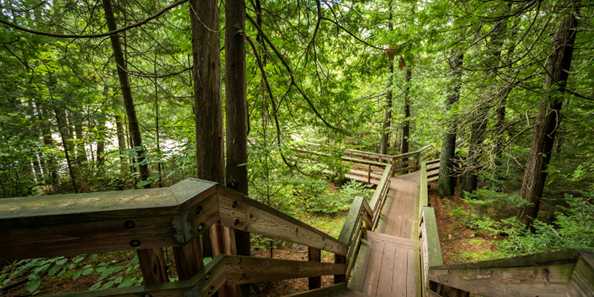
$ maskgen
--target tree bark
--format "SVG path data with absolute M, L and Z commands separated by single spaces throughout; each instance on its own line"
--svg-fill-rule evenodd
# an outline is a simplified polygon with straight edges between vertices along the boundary
M 210 180 L 224 184 L 223 137 L 220 92 L 220 71 L 218 13 L 218 2 L 214 0 L 192 0 L 190 6 L 191 12 L 192 34 L 193 72 L 196 120 L 196 146 L 197 174 L 199 178 Z
M 441 196 L 452 196 L 455 191 L 456 181 L 455 158 L 457 130 L 457 117 L 451 115 L 453 105 L 459 100 L 462 80 L 463 53 L 458 50 L 455 50 L 449 62 L 451 74 L 453 78 L 451 84 L 449 93 L 446 103 L 446 109 L 450 116 L 448 119 L 447 129 L 444 136 L 442 148 L 440 156 L 440 167 L 438 185 L 438 191 Z
M 248 120 L 247 114 L 246 79 L 245 40 L 244 32 L 245 22 L 245 0 L 226 0 L 225 5 L 225 46 L 226 108 L 227 129 L 226 138 L 226 186 L 248 195 L 248 176 L 247 167 L 248 159 L 247 148 Z M 248 232 L 236 231 L 235 235 L 238 255 L 251 255 L 250 236 Z
M 127 156 L 126 149 L 127 151 L 126 137 L 124 133 L 124 126 L 122 118 L 117 111 L 114 116 L 114 120 L 116 125 L 116 130 L 118 147 L 120 163 L 120 174 L 123 179 L 128 175 L 128 165 Z
M 106 127 L 106 119 L 104 115 L 100 114 L 98 119 L 96 121 L 97 140 L 96 157 L 96 166 L 98 175 L 103 175 L 103 167 L 105 159 L 104 153 L 105 151 Z M 105 102 L 109 102 L 109 88 L 107 84 L 108 83 L 104 83 L 103 93 Z
M 384 117 L 382 127 L 379 151 L 382 154 L 387 154 L 389 148 L 392 120 L 393 91 L 394 59 L 394 49 L 389 48 L 384 52 L 387 54 L 388 62 L 388 77 L 384 111 Z M 392 12 L 393 6 L 393 2 L 394 1 L 390 0 L 388 9 L 389 9 L 388 28 L 390 31 L 393 29 Z
M 125 61 L 121 43 L 118 34 L 112 34 L 110 37 L 117 68 L 117 72 L 119 80 L 128 122 L 129 131 L 131 139 L 131 145 L 135 152 L 136 157 L 136 161 L 138 164 L 141 180 L 145 183 L 144 187 L 149 188 L 151 185 L 148 179 L 150 174 L 147 162 L 146 161 L 146 152 L 143 146 L 141 134 L 137 118 L 129 81 L 127 65 Z M 104 12 L 109 31 L 115 31 L 117 27 L 112 7 L 111 0 L 103 0 Z
M 148 180 L 149 176 L 148 164 L 147 164 L 139 126 L 136 114 L 130 86 L 127 67 L 118 34 L 112 34 L 110 37 L 115 60 L 116 62 L 118 76 L 128 119 L 129 130 L 131 135 L 132 145 L 136 154 L 141 179 L 144 183 L 145 188 L 152 186 Z M 145 285 L 153 285 L 159 283 L 163 283 L 168 281 L 163 250 L 159 249 L 140 249 L 137 251 Z M 115 31 L 117 27 L 112 7 L 111 0 L 103 0 L 104 12 L 109 31 Z
M 77 173 L 73 163 L 72 157 L 73 147 L 71 137 L 66 118 L 66 114 L 64 108 L 60 107 L 55 107 L 54 110 L 60 136 L 61 136 L 64 152 L 65 157 L 71 181 L 71 184 L 75 192 L 79 192 L 77 181 Z
M 410 152 L 409 151 L 410 124 L 410 118 L 411 114 L 410 109 L 410 85 L 412 76 L 412 72 L 411 65 L 406 66 L 405 77 L 404 104 L 403 114 L 404 118 L 402 129 L 401 152 L 402 154 Z M 403 165 L 406 167 L 408 164 Z
M 553 44 L 553 51 L 549 57 L 547 63 L 543 89 L 544 95 L 541 101 L 534 129 L 534 133 L 529 158 L 524 173 L 521 191 L 521 195 L 532 204 L 522 213 L 522 221 L 530 227 L 538 214 L 541 199 L 547 176 L 547 168 L 552 156 L 552 151 L 555 140 L 556 134 L 560 126 L 560 113 L 562 106 L 562 102 L 571 66 L 572 57 L 577 30 L 580 1 L 577 1 L 567 1 L 566 15 L 563 19 L 554 37 Z
M 51 186 L 51 190 L 52 192 L 57 190 L 59 185 L 59 175 L 57 169 L 57 165 L 55 156 L 52 152 L 48 154 L 42 154 L 43 158 L 45 178 L 46 179 L 45 183 Z M 55 148 L 55 144 L 52 138 L 51 134 L 52 134 L 50 125 L 40 125 L 41 134 L 43 143 L 45 147 L 50 148 Z M 36 103 L 38 118 L 42 123 L 50 122 L 48 112 L 45 107 L 37 100 Z

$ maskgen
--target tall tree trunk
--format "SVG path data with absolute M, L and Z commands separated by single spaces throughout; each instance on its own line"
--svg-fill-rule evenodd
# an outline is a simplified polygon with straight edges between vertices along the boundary
M 155 52 L 154 60 L 153 69 L 155 77 L 154 80 L 154 91 L 155 101 L 154 105 L 155 111 L 155 140 L 156 144 L 157 160 L 158 178 L 157 183 L 159 187 L 162 187 L 162 177 L 163 173 L 162 158 L 162 153 L 160 143 L 160 110 L 158 89 L 157 68 L 156 70 L 157 64 L 157 55 Z
M 387 154 L 389 148 L 392 120 L 393 91 L 394 67 L 394 56 L 395 50 L 391 48 L 387 48 L 385 51 L 388 59 L 388 77 L 386 95 L 385 100 L 384 113 L 379 150 L 381 154 Z M 388 10 L 389 8 L 388 30 L 393 30 L 392 12 L 393 8 L 393 2 L 394 1 L 390 0 Z
M 79 192 L 77 181 L 77 173 L 74 163 L 72 155 L 73 149 L 72 141 L 70 131 L 66 118 L 66 113 L 63 107 L 55 107 L 54 110 L 60 136 L 61 136 L 64 152 L 65 157 L 71 181 L 71 184 L 75 192 Z
M 544 95 L 541 101 L 537 118 L 535 123 L 534 132 L 529 158 L 524 173 L 521 191 L 521 195 L 532 204 L 523 212 L 522 221 L 530 226 L 538 214 L 542 194 L 547 176 L 547 168 L 551 158 L 556 134 L 560 126 L 560 114 L 564 92 L 568 80 L 578 23 L 578 17 L 581 1 L 567 1 L 566 13 L 553 40 L 553 51 L 549 57 L 547 63 L 544 82 Z
M 146 152 L 143 146 L 141 134 L 137 118 L 129 81 L 127 65 L 125 61 L 121 43 L 118 34 L 112 34 L 110 37 L 117 68 L 117 72 L 119 80 L 125 108 L 128 121 L 129 132 L 131 139 L 131 145 L 135 152 L 136 160 L 138 164 L 140 176 L 145 188 L 150 187 L 149 175 L 150 175 L 148 164 L 146 161 Z M 111 0 L 103 0 L 104 10 L 107 24 L 110 31 L 115 31 L 117 27 L 111 3 Z
M 96 166 L 98 175 L 103 175 L 103 167 L 105 159 L 104 153 L 105 153 L 106 126 L 106 118 L 102 113 L 96 121 L 97 140 L 96 157 Z M 103 93 L 105 102 L 110 102 L 109 93 L 109 88 L 107 83 L 104 83 Z
M 484 63 L 485 71 L 485 77 L 488 84 L 485 88 L 486 89 L 480 99 L 474 115 L 474 119 L 471 125 L 471 135 L 468 155 L 465 166 L 465 178 L 463 186 L 463 190 L 467 192 L 472 192 L 476 190 L 478 186 L 478 175 L 482 167 L 481 161 L 484 151 L 484 146 L 483 144 L 487 127 L 492 98 L 495 98 L 497 93 L 497 87 L 495 82 L 499 67 L 502 45 L 506 35 L 507 19 L 504 17 L 497 21 L 491 33 L 491 37 L 487 45 L 486 59 Z M 510 6 L 506 5 L 502 13 L 498 14 L 504 16 L 509 13 Z
M 225 5 L 225 42 L 226 116 L 227 123 L 226 128 L 226 186 L 248 195 L 248 175 L 247 168 L 248 162 L 247 145 L 248 123 L 248 111 L 246 93 L 246 79 L 245 38 L 244 34 L 245 22 L 245 0 L 226 0 Z M 236 230 L 235 235 L 237 254 L 247 256 L 251 255 L 250 233 Z M 241 295 L 247 297 L 249 293 L 249 286 L 243 285 Z
M 127 148 L 125 132 L 124 126 L 122 118 L 116 110 L 116 114 L 114 115 L 114 119 L 116 126 L 116 130 L 118 147 L 120 163 L 120 174 L 122 178 L 126 177 L 128 174 L 128 167 L 127 154 L 126 152 Z
M 116 61 L 117 71 L 129 125 L 129 129 L 132 141 L 132 145 L 136 154 L 140 175 L 146 189 L 151 186 L 148 180 L 149 174 L 148 164 L 145 160 L 145 152 L 142 141 L 139 125 L 137 119 L 133 100 L 129 80 L 127 67 L 118 34 L 112 34 L 110 37 L 115 60 Z M 150 285 L 167 282 L 168 278 L 166 268 L 163 251 L 160 249 L 139 249 L 137 252 L 144 280 L 146 285 Z M 114 15 L 111 0 L 103 0 L 104 12 L 109 31 L 113 31 L 117 29 L 116 21 Z
M 225 40 L 226 114 L 227 123 L 226 144 L 226 186 L 248 195 L 248 178 L 247 165 L 248 159 L 247 148 L 248 120 L 247 113 L 246 82 L 245 39 L 244 33 L 245 21 L 245 0 L 226 0 L 225 5 Z M 237 231 L 236 236 L 237 252 L 241 255 L 250 255 L 250 237 L 248 232 Z
M 43 153 L 42 157 L 45 176 L 45 183 L 51 186 L 51 190 L 52 192 L 57 190 L 59 185 L 59 175 L 57 169 L 57 165 L 55 155 L 52 153 Z M 51 125 L 40 125 L 41 134 L 43 143 L 46 148 L 55 148 L 55 144 L 52 138 Z M 48 112 L 45 107 L 38 101 L 35 102 L 37 110 L 38 120 L 43 123 L 46 123 L 50 121 L 49 117 Z
M 410 109 L 410 87 L 412 75 L 412 68 L 410 64 L 405 66 L 406 67 L 405 76 L 404 102 L 404 106 L 403 113 L 404 119 L 402 127 L 401 154 L 410 152 L 409 151 L 410 124 L 410 118 L 411 114 Z M 407 164 L 404 165 L 406 168 Z
M 196 156 L 197 174 L 199 178 L 214 181 L 224 185 L 224 173 L 222 117 L 220 94 L 220 60 L 219 51 L 218 4 L 216 0 L 191 0 L 189 10 L 191 22 L 192 40 L 192 50 L 193 66 L 192 71 L 196 137 Z M 177 271 L 181 279 L 189 279 L 202 268 L 202 260 L 203 244 L 199 239 L 195 239 L 185 246 L 174 249 L 176 263 L 190 263 L 185 271 Z M 215 224 L 210 229 L 210 233 L 213 255 L 224 253 L 223 246 L 231 247 L 231 245 L 225 245 L 222 241 L 224 233 L 230 237 L 234 234 L 229 230 L 225 231 L 220 224 Z M 228 296 L 232 294 L 225 285 L 219 291 L 219 296 Z
M 83 118 L 81 112 L 77 110 L 68 114 L 72 115 L 68 118 L 72 121 L 72 123 L 75 139 L 73 140 L 74 146 L 75 158 L 74 158 L 77 170 L 78 176 L 78 182 L 79 190 L 83 192 L 88 191 L 87 176 L 87 158 L 86 153 L 84 136 L 83 129 Z
M 388 77 L 387 90 L 385 99 L 384 114 L 384 118 L 382 128 L 382 134 L 380 142 L 380 153 L 387 154 L 389 147 L 391 130 L 393 97 L 393 79 L 394 69 L 393 56 L 390 54 L 387 55 L 389 60 L 388 65 L 389 73 Z
M 440 156 L 440 167 L 438 185 L 438 191 L 441 196 L 449 196 L 454 195 L 456 183 L 455 160 L 457 129 L 457 116 L 452 114 L 452 107 L 459 99 L 462 80 L 463 53 L 458 50 L 454 50 L 449 62 L 450 71 L 453 79 L 450 84 L 450 88 L 446 103 L 446 109 L 449 115 L 446 133 L 444 135 L 443 143 Z

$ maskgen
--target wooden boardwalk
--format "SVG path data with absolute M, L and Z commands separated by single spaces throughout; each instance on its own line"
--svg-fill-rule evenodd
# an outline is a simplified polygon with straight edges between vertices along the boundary
M 367 232 L 367 247 L 365 255 L 366 260 L 364 266 L 360 271 L 362 280 L 353 282 L 358 285 L 354 289 L 362 292 L 367 296 L 372 297 L 376 296 L 383 297 L 416 297 L 420 289 L 419 266 L 419 253 L 417 233 L 418 219 L 418 173 L 413 173 L 401 176 L 392 177 L 390 189 L 379 226 L 375 232 Z

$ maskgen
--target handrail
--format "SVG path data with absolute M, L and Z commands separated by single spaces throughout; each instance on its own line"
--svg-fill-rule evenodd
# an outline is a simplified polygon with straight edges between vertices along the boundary
M 212 182 L 190 178 L 168 188 L 61 195 L 38 197 L 9 198 L 0 200 L 0 228 L 5 231 L 4 239 L 0 243 L 0 258 L 17 259 L 48 256 L 63 256 L 94 252 L 111 251 L 134 248 L 156 248 L 183 245 L 203 232 L 213 223 L 220 221 L 222 225 L 235 229 L 258 233 L 277 239 L 286 240 L 345 255 L 347 247 L 337 239 L 315 228 L 241 194 L 222 187 Z

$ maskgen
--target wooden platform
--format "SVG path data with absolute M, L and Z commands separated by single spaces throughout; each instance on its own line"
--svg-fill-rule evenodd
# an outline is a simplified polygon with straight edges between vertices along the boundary
M 416 297 L 420 290 L 418 237 L 416 238 L 418 222 L 418 173 L 412 173 L 402 176 L 392 177 L 387 201 L 376 232 L 367 232 L 367 240 L 365 249 L 357 273 L 352 282 L 352 289 L 359 291 L 370 297 Z

